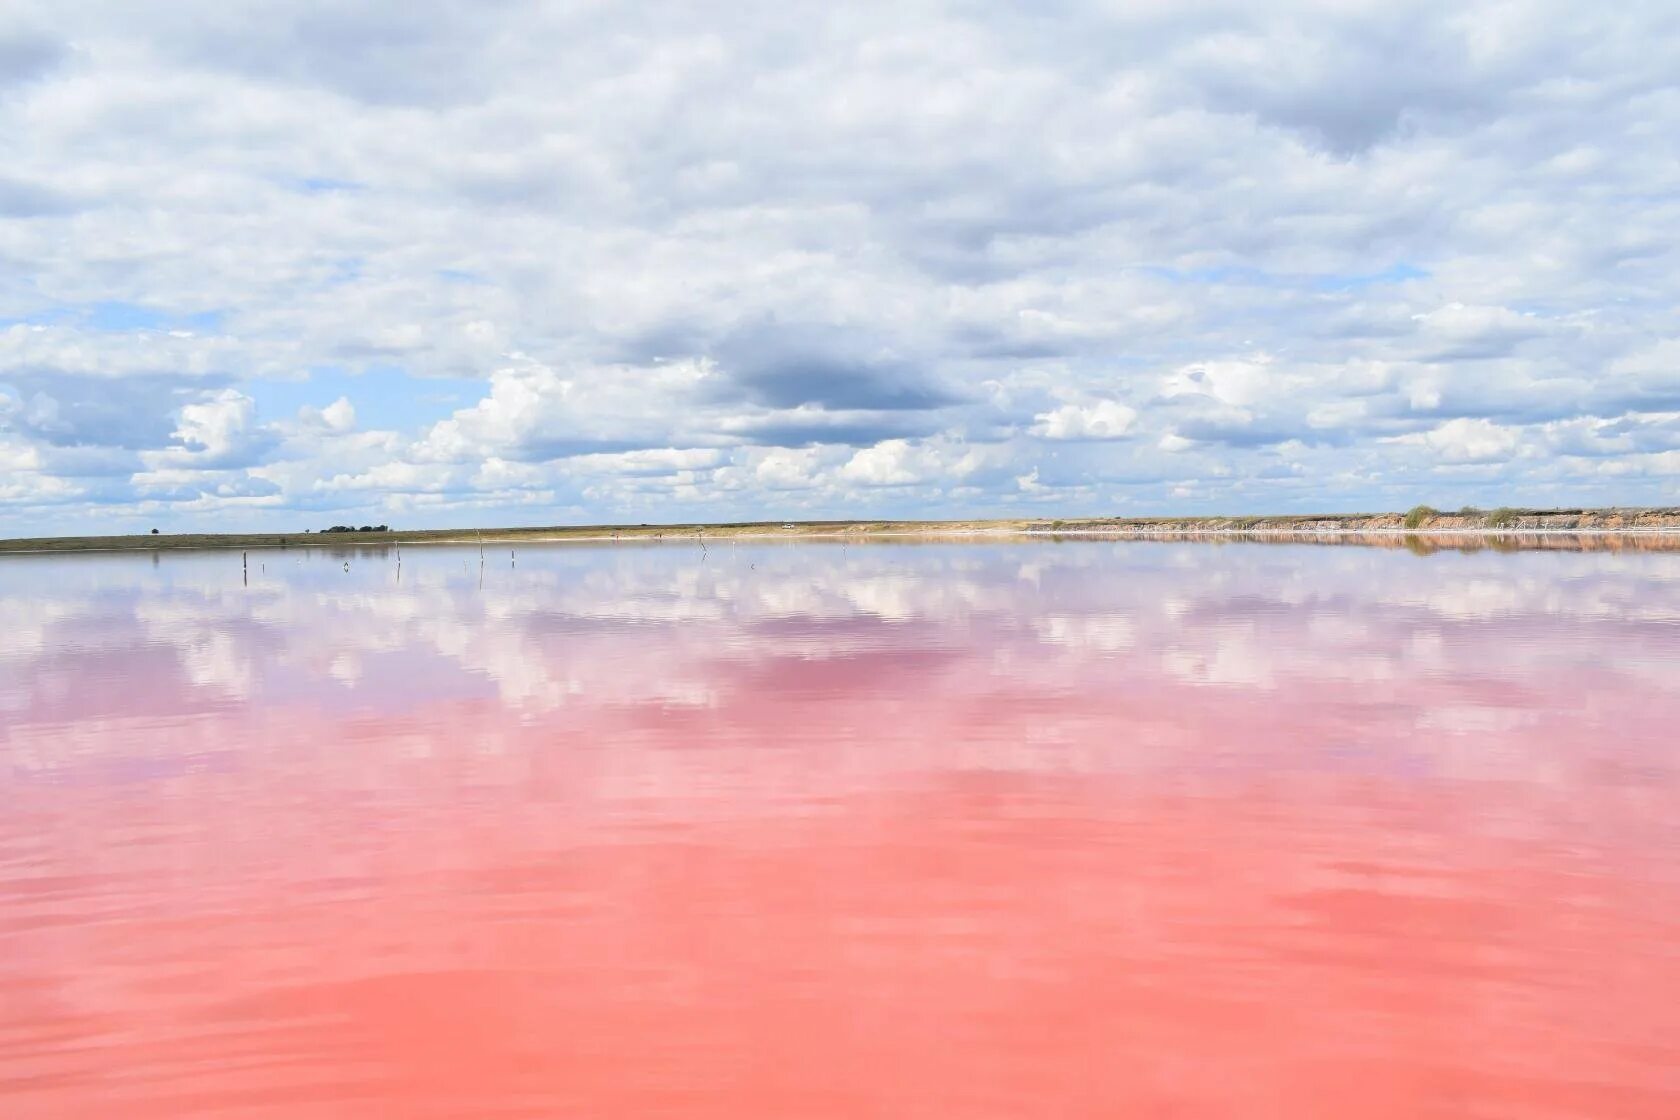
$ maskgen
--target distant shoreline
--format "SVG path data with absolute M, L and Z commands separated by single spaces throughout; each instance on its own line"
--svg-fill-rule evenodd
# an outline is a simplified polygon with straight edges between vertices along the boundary
M 888 521 L 874 520 L 562 526 L 318 533 L 161 534 L 0 539 L 0 553 L 325 548 L 447 544 L 516 545 L 520 543 L 754 539 L 758 540 L 990 537 L 1013 536 L 1131 538 L 1174 537 L 1326 539 L 1340 537 L 1482 537 L 1680 534 L 1680 507 L 1478 511 L 1440 512 L 1420 507 L 1406 513 L 1125 518 L 1000 519 Z

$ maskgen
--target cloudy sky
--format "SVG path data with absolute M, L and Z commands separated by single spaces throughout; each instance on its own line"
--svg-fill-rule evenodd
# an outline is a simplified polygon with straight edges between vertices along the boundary
M 1680 497 L 1680 30 L 1672 3 L 1125 2 L 810 4 L 524 3 L 9 0 L 0 10 L 0 533 L 313 527 L 371 520 L 405 526 L 754 518 L 1220 512 L 1676 502 Z

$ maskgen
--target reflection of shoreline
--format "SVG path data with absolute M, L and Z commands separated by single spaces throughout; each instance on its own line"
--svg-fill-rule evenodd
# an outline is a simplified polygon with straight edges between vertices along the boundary
M 1574 551 L 1680 551 L 1680 530 L 1662 529 L 1654 530 L 1542 530 L 1518 532 L 1491 530 L 1354 530 L 1284 531 L 1270 530 L 1052 531 L 1030 533 L 1034 538 L 1189 543 L 1315 544 L 1407 549 L 1422 554 L 1444 551 L 1472 552 L 1487 551 L 1509 552 L 1537 550 Z

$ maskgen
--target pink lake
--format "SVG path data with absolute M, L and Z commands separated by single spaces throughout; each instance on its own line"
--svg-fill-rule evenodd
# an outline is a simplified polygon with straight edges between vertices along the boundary
M 1593 549 L 1514 551 L 1180 542 L 544 546 L 404 549 L 400 581 L 392 553 L 252 552 L 247 583 L 237 553 L 0 557 L 0 1116 L 33 1117 L 869 1117 L 1652 1118 L 1680 1117 L 1680 551 L 1600 540 Z

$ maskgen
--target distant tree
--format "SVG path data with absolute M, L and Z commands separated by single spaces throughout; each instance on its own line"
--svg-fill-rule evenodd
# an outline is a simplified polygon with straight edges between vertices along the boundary
M 151 535 L 158 535 L 160 531 L 156 528 L 152 528 L 150 531 Z

